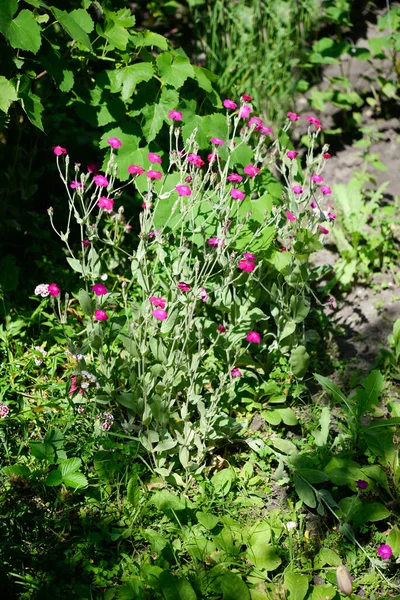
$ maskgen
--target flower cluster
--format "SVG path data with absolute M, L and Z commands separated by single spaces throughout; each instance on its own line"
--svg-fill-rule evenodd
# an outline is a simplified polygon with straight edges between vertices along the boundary
M 99 386 L 96 376 L 92 374 L 85 370 L 82 370 L 80 373 L 71 377 L 72 382 L 70 387 L 69 396 L 73 396 L 75 392 L 82 394 L 88 391 L 91 386 L 93 386 L 98 390 Z
M 40 296 L 44 298 L 50 295 L 54 297 L 57 297 L 60 293 L 61 291 L 55 283 L 51 283 L 53 284 L 40 284 L 36 287 L 34 291 L 35 295 Z
M 102 416 L 104 420 L 101 426 L 103 431 L 109 431 L 113 423 L 114 419 L 114 418 L 112 414 L 107 412 L 104 412 Z
M 0 402 L 0 418 L 2 419 L 6 418 L 10 411 L 9 407 L 4 404 L 5 403 Z
M 37 351 L 44 357 L 48 354 L 47 353 L 41 346 L 36 346 L 33 348 Z M 42 365 L 43 361 L 43 359 L 42 358 L 38 356 L 34 356 L 34 361 L 36 365 L 37 366 L 38 366 Z

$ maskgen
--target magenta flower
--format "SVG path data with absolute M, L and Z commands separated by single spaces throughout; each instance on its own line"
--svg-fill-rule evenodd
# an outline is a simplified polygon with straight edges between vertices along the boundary
M 299 153 L 298 152 L 293 150 L 290 150 L 286 152 L 287 157 L 290 159 L 295 159 Z
M 244 101 L 252 101 L 253 98 L 249 95 L 248 94 L 244 94 L 241 96 Z
M 255 123 L 257 129 L 263 125 L 262 120 L 260 117 L 253 116 L 255 117 L 251 117 L 248 122 L 248 127 L 252 127 Z
M 332 158 L 331 157 L 331 154 L 327 152 L 325 153 L 323 153 L 323 158 L 328 159 Z
M 70 183 L 70 187 L 73 189 L 83 189 L 83 185 L 82 183 L 75 180 Z
M 247 341 L 251 343 L 259 343 L 261 340 L 261 336 L 258 332 L 252 331 L 251 331 L 247 334 L 246 339 Z
M 291 221 L 296 221 L 297 219 L 290 211 L 286 211 L 285 213 L 287 217 L 288 220 Z
M 128 173 L 132 175 L 139 175 L 144 173 L 145 171 L 145 169 L 140 166 L 136 165 L 132 165 L 128 166 Z
M 48 285 L 48 291 L 51 296 L 56 297 L 59 295 L 60 295 L 61 290 L 58 288 L 57 284 L 53 283 Z
M 311 124 L 320 125 L 320 120 L 313 116 L 306 116 L 306 120 Z
M 236 188 L 234 188 L 230 190 L 230 194 L 234 199 L 243 200 L 245 197 L 245 193 L 240 190 Z
M 300 119 L 300 115 L 299 115 L 296 113 L 290 111 L 287 113 L 287 117 L 288 117 L 290 121 L 296 121 Z
M 380 557 L 384 559 L 390 559 L 393 554 L 393 550 L 390 546 L 386 544 L 383 544 L 377 548 L 377 552 Z
M 324 181 L 323 177 L 317 174 L 313 174 L 311 178 L 313 182 L 318 183 L 320 183 Z
M 160 164 L 162 163 L 162 159 L 160 155 L 150 152 L 148 154 L 148 160 L 152 163 L 156 163 Z
M 223 146 L 225 143 L 221 138 L 213 137 L 211 137 L 210 141 L 215 145 L 219 145 Z
M 256 267 L 256 263 L 252 260 L 248 259 L 241 259 L 238 264 L 238 269 L 249 273 L 253 271 Z
M 255 261 L 256 259 L 256 258 L 255 254 L 247 252 L 244 253 L 244 258 L 248 260 Z
M 251 105 L 246 105 L 245 103 L 239 110 L 239 114 L 238 112 L 239 117 L 246 119 L 247 119 L 252 111 L 253 110 Z
M 292 186 L 292 189 L 295 194 L 300 194 L 304 191 L 303 190 L 302 186 L 298 185 L 294 185 L 296 186 Z
M 217 327 L 217 331 L 220 333 L 222 333 L 226 332 L 226 328 L 222 325 L 218 325 Z
M 100 197 L 99 202 L 98 200 L 97 205 L 99 208 L 103 208 L 106 212 L 111 212 L 113 209 L 114 204 L 114 200 L 111 199 L 106 197 Z
M 90 246 L 90 241 L 86 239 L 82 240 L 82 244 L 85 248 L 86 247 Z
M 9 413 L 10 410 L 8 406 L 7 406 L 1 402 L 0 403 L 0 418 L 2 419 L 6 418 Z
M 168 118 L 169 118 L 176 121 L 181 121 L 182 119 L 182 112 L 175 110 L 170 110 L 168 113 Z
M 228 181 L 235 182 L 241 182 L 243 178 L 242 176 L 236 173 L 231 173 L 227 178 Z
M 270 134 L 273 131 L 271 127 L 263 126 L 261 126 L 257 128 L 258 132 L 259 130 L 261 134 L 266 135 Z
M 336 219 L 336 215 L 330 212 L 329 213 L 328 211 L 327 216 L 330 220 L 334 220 Z
M 251 178 L 254 178 L 255 176 L 260 174 L 260 170 L 252 164 L 248 164 L 250 165 L 245 166 L 243 170 L 245 171 L 243 172 Z
M 106 187 L 110 184 L 109 183 L 106 177 L 102 175 L 97 175 L 92 178 L 97 187 Z
M 212 154 L 208 154 L 207 159 L 209 163 L 215 162 L 217 159 L 217 157 L 215 153 L 210 153 Z
M 166 299 L 162 297 L 158 297 L 152 296 L 149 299 L 150 303 L 156 308 L 159 308 L 164 309 L 166 305 Z
M 107 142 L 111 147 L 111 148 L 116 149 L 122 146 L 122 142 L 119 138 L 113 137 L 112 137 L 108 139 Z
M 192 164 L 198 167 L 202 167 L 205 164 L 201 157 L 197 154 L 195 153 L 189 153 L 187 157 L 187 161 Z
M 234 377 L 241 377 L 242 375 L 242 373 L 239 368 L 234 368 L 231 372 L 231 376 Z
M 367 489 L 369 485 L 367 481 L 363 480 L 357 480 L 355 483 L 357 488 L 362 490 Z M 333 303 L 334 301 L 334 299 L 332 297 L 329 301 L 329 303 Z M 332 300 L 333 302 L 330 301 Z
M 158 233 L 162 231 L 162 229 L 160 228 L 158 229 L 154 230 L 156 231 L 151 232 L 148 234 L 148 238 L 152 238 L 155 237 L 156 233 Z
M 219 247 L 217 246 L 224 247 L 225 245 L 225 243 L 223 239 L 215 237 L 212 237 L 208 239 L 208 244 L 213 247 Z
M 318 226 L 322 233 L 326 235 L 327 234 L 329 233 L 329 230 L 328 230 L 324 227 L 322 225 L 318 224 Z
M 95 311 L 95 319 L 98 321 L 104 321 L 108 320 L 108 316 L 106 312 L 104 310 L 98 309 L 96 310 Z
M 191 196 L 192 194 L 192 192 L 189 186 L 182 184 L 184 185 L 178 185 L 174 188 L 177 190 L 179 196 Z
M 237 108 L 237 104 L 231 100 L 227 99 L 226 98 L 223 102 L 223 104 L 225 108 L 234 110 Z
M 283 246 L 280 248 L 282 252 L 287 252 L 287 248 Z
M 59 156 L 63 154 L 67 154 L 67 150 L 64 148 L 60 146 L 55 146 L 54 148 L 53 146 L 53 151 L 56 156 Z
M 320 191 L 325 195 L 330 195 L 332 193 L 331 188 L 325 185 L 323 186 L 321 186 Z
M 107 294 L 107 289 L 105 285 L 100 283 L 96 283 L 98 284 L 94 284 L 91 288 L 96 295 L 99 296 Z
M 208 300 L 209 296 L 209 294 L 204 287 L 201 287 L 200 292 L 200 294 L 199 294 L 202 301 L 205 302 Z
M 318 208 L 316 207 L 318 206 L 316 201 L 312 201 L 311 203 L 311 207 L 314 209 Z
M 146 172 L 146 176 L 150 179 L 156 179 L 158 180 L 162 178 L 162 173 L 156 170 L 153 170 L 151 169 Z
M 89 163 L 88 163 L 87 167 L 87 171 L 90 173 L 95 174 L 99 171 L 99 168 L 97 164 L 93 162 Z
M 185 292 L 189 292 L 191 288 L 190 285 L 184 282 L 179 282 L 177 285 L 177 286 L 180 290 Z
M 163 321 L 167 319 L 168 315 L 166 311 L 161 308 L 157 308 L 152 311 L 152 314 L 156 320 Z

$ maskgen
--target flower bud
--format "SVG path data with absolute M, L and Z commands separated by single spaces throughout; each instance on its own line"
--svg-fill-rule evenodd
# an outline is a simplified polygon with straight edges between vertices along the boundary
M 340 565 L 337 569 L 336 573 L 337 583 L 339 588 L 342 593 L 349 596 L 352 592 L 352 579 L 349 571 L 346 566 Z

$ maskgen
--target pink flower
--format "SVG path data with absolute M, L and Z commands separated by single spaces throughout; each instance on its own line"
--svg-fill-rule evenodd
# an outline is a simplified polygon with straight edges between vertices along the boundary
M 213 247 L 219 247 L 217 246 L 224 247 L 225 245 L 225 244 L 224 240 L 215 237 L 212 237 L 208 239 L 208 244 Z
M 93 180 L 96 185 L 97 186 L 102 187 L 106 187 L 110 184 L 109 183 L 106 177 L 102 175 L 97 175 L 93 177 Z
M 163 321 L 167 319 L 168 315 L 166 311 L 161 308 L 157 308 L 152 311 L 152 314 L 156 320 Z
M 158 297 L 152 296 L 149 299 L 150 303 L 156 308 L 159 308 L 164 309 L 166 305 L 166 299 L 162 297 Z
M 311 124 L 320 125 L 320 120 L 315 117 L 311 116 L 306 116 L 306 120 Z
M 211 137 L 210 141 L 215 145 L 219 145 L 223 146 L 225 143 L 221 138 L 213 137 Z
M 246 339 L 247 341 L 253 343 L 259 343 L 261 340 L 261 336 L 258 332 L 252 331 L 251 331 L 247 334 Z
M 329 233 L 329 230 L 328 230 L 324 227 L 322 225 L 318 224 L 318 226 L 322 233 L 326 235 L 327 234 Z
M 335 300 L 332 296 L 328 301 L 328 306 L 330 310 L 334 311 L 335 309 Z M 363 482 L 367 484 L 366 487 L 368 487 L 368 483 L 367 482 Z M 361 487 L 357 485 L 358 482 L 356 482 L 356 483 L 357 487 Z M 364 480 L 358 480 L 360 482 Z M 359 489 L 363 489 L 365 488 L 361 488 Z
M 234 377 L 241 377 L 242 375 L 242 373 L 239 368 L 234 368 L 231 372 L 231 376 Z
M 162 178 L 162 173 L 156 170 L 153 170 L 151 169 L 146 172 L 146 176 L 151 179 L 156 179 L 158 180 Z
M 313 182 L 318 183 L 320 183 L 324 181 L 323 177 L 317 174 L 313 174 L 311 178 Z
M 100 283 L 96 283 L 98 284 L 94 284 L 91 288 L 96 295 L 99 296 L 107 294 L 107 289 L 105 285 Z
M 154 230 L 156 231 L 151 232 L 148 234 L 148 238 L 152 238 L 155 237 L 156 233 L 158 233 L 162 231 L 162 229 L 160 228 L 158 229 Z
M 86 247 L 90 246 L 90 241 L 86 239 L 82 240 L 82 244 L 85 248 Z
M 304 191 L 303 190 L 302 186 L 296 185 L 291 187 L 293 188 L 292 189 L 295 194 L 300 194 Z
M 72 376 L 71 379 L 72 382 L 70 388 L 69 392 L 69 396 L 71 396 L 73 395 L 75 391 L 79 390 L 79 394 L 82 390 L 80 390 L 76 384 L 77 379 L 76 376 Z
M 386 544 L 383 544 L 377 548 L 377 552 L 380 557 L 384 559 L 389 559 L 391 558 L 393 554 L 393 550 L 390 546 Z
M 332 193 L 331 188 L 325 185 L 323 186 L 321 186 L 320 191 L 325 195 L 330 195 Z
M 111 148 L 116 149 L 122 146 L 122 141 L 119 139 L 115 137 L 112 137 L 108 139 L 107 142 L 111 147 Z
M 222 325 L 218 325 L 217 327 L 217 331 L 220 333 L 222 333 L 226 332 L 226 328 Z
M 296 221 L 297 219 L 290 211 L 286 211 L 285 213 L 289 221 Z
M 73 189 L 83 189 L 83 185 L 82 183 L 75 180 L 71 182 L 70 187 Z
M 217 159 L 217 157 L 215 153 L 210 153 L 212 154 L 208 154 L 207 159 L 209 163 L 215 162 Z
M 314 209 L 316 209 L 318 205 L 317 206 L 317 202 L 313 201 L 311 203 L 311 207 Z
M 244 258 L 248 260 L 255 261 L 256 259 L 256 258 L 255 254 L 247 252 L 244 253 Z
M 1 402 L 0 403 L 0 418 L 2 419 L 6 418 L 9 413 L 10 410 L 8 406 L 7 406 Z
M 239 116 L 240 117 L 245 119 L 248 118 L 253 109 L 252 108 L 250 105 L 243 105 L 240 109 L 238 114 Z
M 259 130 L 261 134 L 266 135 L 270 134 L 273 131 L 271 127 L 261 126 L 257 128 L 258 132 Z
M 248 127 L 252 127 L 255 123 L 257 129 L 263 125 L 262 120 L 261 118 L 254 116 L 255 117 L 251 117 L 248 122 Z
M 185 181 L 189 183 L 192 181 L 192 177 L 189 175 L 188 174 L 185 178 Z
M 160 155 L 150 152 L 148 154 L 148 160 L 152 163 L 156 163 L 160 164 L 162 163 L 162 159 Z
M 49 285 L 48 286 L 48 291 L 51 296 L 56 297 L 59 295 L 60 295 L 61 290 L 58 288 L 57 284 L 53 283 Z
M 182 184 L 184 185 L 178 185 L 174 188 L 178 191 L 178 195 L 181 196 L 191 196 L 192 194 L 192 192 L 189 186 Z
M 287 248 L 283 246 L 280 248 L 282 252 L 286 252 L 287 250 Z
M 223 104 L 225 108 L 234 110 L 237 108 L 237 104 L 231 100 L 227 99 L 226 98 L 223 102 Z
M 328 211 L 327 216 L 330 220 L 334 220 L 336 219 L 336 215 L 330 212 L 329 213 Z
M 248 94 L 244 94 L 241 96 L 242 98 L 245 102 L 250 101 L 248 102 L 252 101 L 253 98 L 249 95 Z
M 296 114 L 298 113 L 290 112 L 290 110 L 287 114 L 287 118 L 288 117 L 290 121 L 296 121 L 300 119 L 300 115 Z
M 39 284 L 39 285 L 35 287 L 34 293 L 35 295 L 43 297 L 43 298 L 48 296 L 49 294 L 49 285 L 47 284 Z
M 84 414 L 85 412 L 85 410 L 83 406 L 81 405 L 79 405 L 77 409 L 78 414 Z
M 181 121 L 182 119 L 182 114 L 180 111 L 174 110 L 170 110 L 168 113 L 168 118 L 169 118 L 176 121 Z
M 198 167 L 202 167 L 205 164 L 201 157 L 197 154 L 193 153 L 189 153 L 187 157 L 187 161 L 192 164 Z
M 139 175 L 144 173 L 145 171 L 145 169 L 140 166 L 136 165 L 132 165 L 128 166 L 128 173 L 134 175 Z
M 95 319 L 98 321 L 104 321 L 108 320 L 108 316 L 106 312 L 103 310 L 98 309 L 96 310 L 95 311 Z
M 323 153 L 323 158 L 328 159 L 332 158 L 331 157 L 331 154 L 327 152 L 325 153 Z
M 245 197 L 245 193 L 240 190 L 236 188 L 234 188 L 230 190 L 230 194 L 234 199 L 243 200 Z
M 290 159 L 295 159 L 299 153 L 298 152 L 293 150 L 290 150 L 286 152 L 287 157 Z
M 191 288 L 190 289 L 190 285 L 184 282 L 179 282 L 177 285 L 177 286 L 180 290 L 185 292 L 189 292 Z
M 205 302 L 208 300 L 209 296 L 209 294 L 204 287 L 201 287 L 200 292 L 200 294 L 199 294 L 202 301 Z
M 114 200 L 104 197 L 100 197 L 99 201 L 97 203 L 98 208 L 102 208 L 107 212 L 111 212 L 113 209 L 114 204 Z
M 67 154 L 67 150 L 64 148 L 60 146 L 55 146 L 54 148 L 53 146 L 53 151 L 56 156 L 59 156 L 63 154 Z
M 241 182 L 243 178 L 242 177 L 242 176 L 236 173 L 231 173 L 227 178 L 228 181 L 235 182 Z
M 90 173 L 94 174 L 98 172 L 99 170 L 99 168 L 97 164 L 93 162 L 89 163 L 88 163 L 87 167 L 87 171 Z
M 243 170 L 245 171 L 243 172 L 251 178 L 254 178 L 255 176 L 260 174 L 260 170 L 252 164 L 248 164 L 250 165 L 245 166 Z
M 238 269 L 249 273 L 253 271 L 256 267 L 256 263 L 252 260 L 246 259 L 241 259 L 238 264 Z

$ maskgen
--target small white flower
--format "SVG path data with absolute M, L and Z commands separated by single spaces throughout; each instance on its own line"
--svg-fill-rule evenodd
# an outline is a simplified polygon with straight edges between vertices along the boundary
M 35 289 L 34 291 L 35 295 L 43 297 L 47 297 L 49 294 L 48 288 L 48 284 L 39 284 Z
M 286 529 L 289 531 L 293 529 L 297 528 L 297 523 L 294 521 L 290 521 L 286 523 Z
M 108 279 L 108 275 L 105 273 L 101 275 L 100 278 L 102 281 L 106 281 Z

